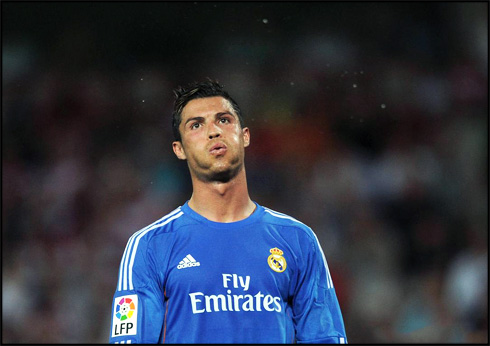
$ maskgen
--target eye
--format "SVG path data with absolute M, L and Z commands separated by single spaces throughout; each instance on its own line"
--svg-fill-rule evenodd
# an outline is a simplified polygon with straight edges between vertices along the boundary
M 200 124 L 199 122 L 197 122 L 193 123 L 190 127 L 191 129 L 195 129 L 199 128 Z
M 220 118 L 219 121 L 221 123 L 230 123 L 230 120 L 228 118 L 222 117 L 224 118 Z

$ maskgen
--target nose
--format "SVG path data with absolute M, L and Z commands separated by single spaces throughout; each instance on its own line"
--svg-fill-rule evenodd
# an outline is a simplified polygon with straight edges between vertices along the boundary
M 208 129 L 208 138 L 211 139 L 215 138 L 220 137 L 221 133 L 221 129 L 215 124 L 211 124 Z

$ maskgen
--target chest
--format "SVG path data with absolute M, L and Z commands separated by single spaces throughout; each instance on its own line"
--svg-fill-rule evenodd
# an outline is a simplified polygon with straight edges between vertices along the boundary
M 185 302 L 193 294 L 200 294 L 208 296 L 228 295 L 235 296 L 244 296 L 269 295 L 273 297 L 280 297 L 282 301 L 287 301 L 296 271 L 294 251 L 288 243 L 273 229 L 253 227 L 235 230 L 196 228 L 190 226 L 180 230 L 169 257 L 165 281 L 165 296 L 169 299 Z

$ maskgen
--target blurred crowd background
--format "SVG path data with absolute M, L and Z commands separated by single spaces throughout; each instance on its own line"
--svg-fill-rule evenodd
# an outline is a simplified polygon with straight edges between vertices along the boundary
M 183 204 L 191 196 L 190 176 L 185 162 L 177 160 L 171 149 L 172 88 L 209 77 L 222 83 L 241 107 L 253 142 L 246 152 L 246 168 L 252 200 L 292 216 L 311 226 L 319 237 L 330 266 L 350 343 L 488 343 L 488 2 L 2 2 L 2 343 L 106 343 L 109 337 L 111 306 L 120 260 L 129 235 Z

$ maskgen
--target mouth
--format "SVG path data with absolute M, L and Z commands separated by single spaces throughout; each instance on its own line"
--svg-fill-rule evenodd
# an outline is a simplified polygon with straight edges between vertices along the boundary
M 216 143 L 216 144 L 212 146 L 209 150 L 209 153 L 212 155 L 217 155 L 215 156 L 223 155 L 227 150 L 227 146 L 222 143 Z

